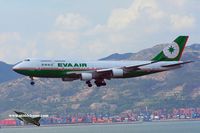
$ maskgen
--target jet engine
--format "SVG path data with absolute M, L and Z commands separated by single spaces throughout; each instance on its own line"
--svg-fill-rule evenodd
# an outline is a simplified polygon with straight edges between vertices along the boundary
M 114 68 L 113 70 L 112 68 L 112 73 L 113 77 L 119 77 L 123 76 L 124 72 L 123 69 L 118 69 Z
M 88 81 L 92 79 L 92 74 L 90 73 L 81 73 L 81 80 L 86 81 Z

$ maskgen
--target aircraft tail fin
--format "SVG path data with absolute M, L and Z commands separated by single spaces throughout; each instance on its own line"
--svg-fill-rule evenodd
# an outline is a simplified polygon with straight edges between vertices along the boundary
M 151 60 L 153 61 L 179 61 L 182 55 L 182 53 L 185 47 L 187 41 L 189 37 L 190 36 L 180 36 L 178 37 L 171 43 L 166 47 L 156 56 Z
M 36 118 L 32 118 L 37 122 L 40 122 L 38 121 L 42 118 L 40 117 L 34 117 Z

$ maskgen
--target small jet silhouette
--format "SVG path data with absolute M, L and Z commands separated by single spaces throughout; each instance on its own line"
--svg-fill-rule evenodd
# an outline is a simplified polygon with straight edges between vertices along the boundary
M 37 117 L 33 118 L 31 117 L 27 114 L 23 112 L 13 111 L 18 115 L 20 116 L 18 117 L 17 118 L 27 124 L 29 123 L 37 126 L 40 126 L 39 119 L 40 121 L 41 117 Z

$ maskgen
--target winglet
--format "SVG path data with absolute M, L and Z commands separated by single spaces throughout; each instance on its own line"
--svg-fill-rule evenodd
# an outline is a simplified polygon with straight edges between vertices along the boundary
M 179 61 L 181 57 L 186 44 L 189 37 L 190 36 L 180 36 L 178 37 L 171 43 L 166 47 L 156 56 L 151 60 L 153 61 Z

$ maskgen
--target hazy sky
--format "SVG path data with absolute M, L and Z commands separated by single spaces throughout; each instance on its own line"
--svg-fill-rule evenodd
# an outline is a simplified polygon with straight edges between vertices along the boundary
M 196 43 L 200 42 L 200 0 L 31 0 L 0 0 L 0 61 L 4 61 L 8 63 L 15 63 L 28 57 L 35 58 L 60 58 L 71 59 L 96 60 L 114 53 L 136 52 L 142 49 L 151 47 L 157 44 L 171 42 L 179 35 L 189 35 L 190 37 L 188 44 Z

